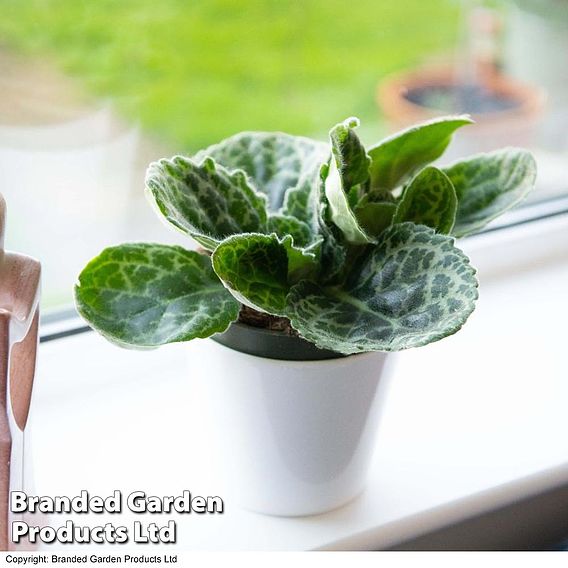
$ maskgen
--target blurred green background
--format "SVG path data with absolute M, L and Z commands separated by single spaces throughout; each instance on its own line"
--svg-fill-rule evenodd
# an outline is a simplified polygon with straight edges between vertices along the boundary
M 398 69 L 409 67 L 436 53 L 451 52 L 457 34 L 459 2 L 452 0 L 361 0 L 349 3 L 343 0 L 308 0 L 287 2 L 276 0 L 161 0 L 42 0 L 0 0 L 0 49 L 53 62 L 59 69 L 78 80 L 88 93 L 98 98 L 111 99 L 122 116 L 141 124 L 145 131 L 180 149 L 192 151 L 243 129 L 280 130 L 309 135 L 324 135 L 332 124 L 352 114 L 360 117 L 367 132 L 377 132 L 380 115 L 375 102 L 375 89 L 380 78 Z

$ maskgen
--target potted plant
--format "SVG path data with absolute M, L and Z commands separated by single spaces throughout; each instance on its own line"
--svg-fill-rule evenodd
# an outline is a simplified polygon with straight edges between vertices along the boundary
M 525 150 L 509 149 L 475 156 L 441 169 L 428 165 L 445 151 L 454 131 L 472 121 L 466 116 L 451 116 L 420 124 L 365 149 L 355 132 L 359 121 L 350 118 L 331 129 L 329 143 L 281 133 L 243 132 L 189 157 L 178 156 L 150 164 L 146 180 L 146 192 L 162 219 L 201 245 L 199 250 L 148 243 L 129 243 L 107 248 L 84 268 L 74 289 L 78 311 L 93 328 L 120 347 L 149 348 L 174 342 L 213 337 L 204 368 L 216 394 L 215 420 L 222 423 L 225 441 L 233 460 L 232 478 L 243 477 L 238 496 L 245 506 L 269 514 L 298 515 L 322 512 L 346 503 L 363 489 L 377 418 L 377 386 L 388 352 L 423 346 L 457 332 L 473 311 L 478 292 L 475 271 L 465 254 L 455 246 L 455 238 L 471 234 L 525 197 L 535 183 L 535 162 Z

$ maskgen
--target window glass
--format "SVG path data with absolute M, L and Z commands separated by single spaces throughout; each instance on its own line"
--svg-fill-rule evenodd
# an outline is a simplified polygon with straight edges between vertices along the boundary
M 151 160 L 177 153 L 190 153 L 241 130 L 281 130 L 325 139 L 330 127 L 352 114 L 362 120 L 361 136 L 369 144 L 390 131 L 441 113 L 470 112 L 478 123 L 458 134 L 447 159 L 508 144 L 534 148 L 540 167 L 539 188 L 532 199 L 546 199 L 565 191 L 568 147 L 568 3 L 564 0 L 520 0 L 483 2 L 448 0 L 402 0 L 397 2 L 317 0 L 283 2 L 278 0 L 168 0 L 28 1 L 0 0 L 0 189 L 9 204 L 7 246 L 40 258 L 44 268 L 44 307 L 61 306 L 72 301 L 72 284 L 85 262 L 105 246 L 125 240 L 188 242 L 163 226 L 146 203 L 143 192 L 145 167 Z

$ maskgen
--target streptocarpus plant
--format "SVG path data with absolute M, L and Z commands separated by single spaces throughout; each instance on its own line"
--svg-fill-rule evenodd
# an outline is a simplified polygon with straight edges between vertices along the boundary
M 147 174 L 145 191 L 160 215 L 169 223 L 199 243 L 201 251 L 159 244 L 123 244 L 106 249 L 83 269 L 75 291 L 78 310 L 94 329 L 118 345 L 145 348 L 223 333 L 238 317 L 243 304 L 257 311 L 288 319 L 293 330 L 319 347 L 346 354 L 370 351 L 393 351 L 425 345 L 457 332 L 472 312 L 478 293 L 475 272 L 466 256 L 455 245 L 455 238 L 471 234 L 524 198 L 534 185 L 536 170 L 534 159 L 524 150 L 510 148 L 465 159 L 443 168 L 428 165 L 442 155 L 455 130 L 471 122 L 465 115 L 432 120 L 391 136 L 366 150 L 354 131 L 359 122 L 352 118 L 333 127 L 328 143 L 280 133 L 243 132 L 189 157 L 178 156 L 150 164 Z

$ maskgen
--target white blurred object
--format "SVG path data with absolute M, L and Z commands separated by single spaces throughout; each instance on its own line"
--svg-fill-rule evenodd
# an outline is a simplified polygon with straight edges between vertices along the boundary
M 506 72 L 517 78 L 540 86 L 548 91 L 550 104 L 554 106 L 559 104 L 568 106 L 568 3 L 564 0 L 525 0 L 509 2 L 509 7 L 505 38 L 505 60 Z
M 47 302 L 69 301 L 73 282 L 85 262 L 104 246 L 119 241 L 132 187 L 139 136 L 137 128 L 124 128 L 117 121 L 108 107 L 66 122 L 38 126 L 0 125 L 0 188 L 11 205 L 11 223 L 8 243 L 11 248 L 25 250 L 42 261 L 44 266 L 44 286 Z
M 568 4 L 565 0 L 517 0 L 509 2 L 504 45 L 504 66 L 507 73 L 518 80 L 535 84 L 546 91 L 549 109 L 545 116 L 539 134 L 538 145 L 548 150 L 568 153 Z

